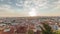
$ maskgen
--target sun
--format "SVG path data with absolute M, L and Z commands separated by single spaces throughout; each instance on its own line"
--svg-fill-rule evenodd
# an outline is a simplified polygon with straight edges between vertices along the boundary
M 29 16 L 36 16 L 36 14 L 33 10 L 32 12 L 29 12 Z
M 29 16 L 36 16 L 37 14 L 36 15 L 36 11 L 33 7 L 29 13 Z

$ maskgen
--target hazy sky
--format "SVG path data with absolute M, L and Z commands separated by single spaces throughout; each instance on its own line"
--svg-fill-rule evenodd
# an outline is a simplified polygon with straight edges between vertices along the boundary
M 35 16 L 33 15 L 42 16 L 60 16 L 60 0 L 0 0 L 0 16 L 5 17 L 14 17 L 12 16 L 16 17 L 19 16 L 17 17 L 26 16 Z

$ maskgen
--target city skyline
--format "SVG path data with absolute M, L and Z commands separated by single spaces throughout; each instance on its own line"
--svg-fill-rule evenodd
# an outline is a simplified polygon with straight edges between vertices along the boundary
M 34 16 L 60 16 L 60 0 L 0 0 L 0 16 L 3 17 L 21 17 Z

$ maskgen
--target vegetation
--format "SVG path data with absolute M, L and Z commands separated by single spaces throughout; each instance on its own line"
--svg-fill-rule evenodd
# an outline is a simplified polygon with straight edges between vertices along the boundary
M 42 24 L 43 26 L 44 27 L 40 26 L 40 27 L 42 31 L 42 34 L 54 34 L 53 30 L 52 29 L 49 25 L 50 24 L 44 23 Z
M 56 34 L 60 34 L 60 30 L 58 30 L 54 33 Z
M 33 30 L 29 29 L 28 32 L 28 34 L 34 34 Z

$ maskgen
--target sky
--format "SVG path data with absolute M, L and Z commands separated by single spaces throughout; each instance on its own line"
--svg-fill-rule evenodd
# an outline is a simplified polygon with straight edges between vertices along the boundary
M 60 16 L 60 0 L 0 0 L 0 17 L 19 17 L 32 16 Z

